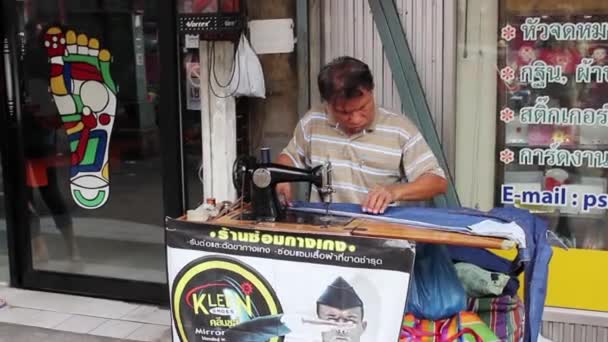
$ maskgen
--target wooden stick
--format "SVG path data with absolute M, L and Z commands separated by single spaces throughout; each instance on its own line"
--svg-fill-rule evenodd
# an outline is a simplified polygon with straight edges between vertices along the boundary
M 511 249 L 515 247 L 516 243 L 510 240 L 500 238 L 480 236 L 455 232 L 450 232 L 418 227 L 402 224 L 382 222 L 364 219 L 360 219 L 358 227 L 351 232 L 355 236 L 361 236 L 410 240 L 421 242 L 444 244 L 473 247 L 500 249 Z
M 341 236 L 356 236 L 374 238 L 383 238 L 462 246 L 482 248 L 501 249 L 508 250 L 516 247 L 516 242 L 501 238 L 480 236 L 462 233 L 444 231 L 409 225 L 364 219 L 355 219 L 345 226 L 330 226 L 326 228 L 316 225 L 275 222 L 259 222 L 238 220 L 240 212 L 237 211 L 206 223 L 216 225 L 222 225 L 239 228 L 279 232 L 318 234 Z

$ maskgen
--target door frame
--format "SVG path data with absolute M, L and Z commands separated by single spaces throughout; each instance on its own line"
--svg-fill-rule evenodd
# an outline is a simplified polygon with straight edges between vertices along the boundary
M 19 175 L 23 174 L 18 166 L 20 165 L 16 154 L 13 149 L 9 148 L 9 142 L 17 139 L 16 133 L 17 129 L 16 112 L 13 103 L 9 104 L 9 100 L 8 95 L 13 92 L 8 89 L 14 89 L 14 85 L 11 79 L 7 79 L 6 71 L 9 69 L 10 57 L 8 46 L 9 42 L 5 30 L 5 24 L 0 25 L 0 41 L 2 52 L 0 55 L 0 65 L 2 69 L 0 71 L 0 149 L 2 176 L 3 187 L 5 194 L 3 204 L 5 209 L 7 230 L 6 234 L 8 251 L 9 265 L 9 284 L 16 287 L 21 281 L 21 274 L 17 272 L 19 263 L 17 249 L 13 247 L 17 245 L 17 235 L 12 227 L 17 227 L 20 225 L 19 218 L 17 214 L 19 210 L 18 205 L 21 201 L 17 199 L 19 195 L 18 184 L 20 184 Z M 2 21 L 4 24 L 8 19 L 6 13 L 2 12 Z
M 25 188 L 25 160 L 23 146 L 19 92 L 12 92 L 15 110 L 11 112 L 7 106 L 8 94 L 4 86 L 0 86 L 0 145 L 6 197 L 6 204 L 11 276 L 11 286 L 22 288 L 74 294 L 136 302 L 168 305 L 169 299 L 167 280 L 163 283 L 157 283 L 37 270 L 33 269 Z M 184 212 L 185 203 L 183 177 L 184 168 L 181 147 L 181 117 L 178 92 L 177 45 L 176 25 L 177 11 L 175 1 L 153 0 L 158 2 L 157 9 L 159 51 L 160 65 L 175 66 L 160 68 L 160 113 L 159 117 L 162 169 L 163 208 L 165 216 L 178 217 Z M 2 54 L 2 63 L 9 57 L 13 89 L 18 89 L 19 77 L 17 58 L 17 11 L 16 0 L 1 0 L 2 21 L 0 34 L 1 42 L 8 41 L 8 52 Z M 0 74 L 4 85 L 4 66 Z M 166 255 L 166 248 L 162 252 Z

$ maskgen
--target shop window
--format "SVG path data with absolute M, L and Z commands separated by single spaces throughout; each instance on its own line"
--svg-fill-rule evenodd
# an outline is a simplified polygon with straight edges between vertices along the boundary
M 499 151 L 498 160 L 502 176 L 498 181 L 500 187 L 498 194 L 500 204 L 521 206 L 547 218 L 553 231 L 571 248 L 608 250 L 607 192 L 608 144 L 608 4 L 603 1 L 502 1 L 499 28 L 499 70 L 498 93 Z

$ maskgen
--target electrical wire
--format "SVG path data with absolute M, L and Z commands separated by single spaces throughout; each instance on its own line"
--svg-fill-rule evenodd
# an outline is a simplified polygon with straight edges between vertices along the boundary
M 236 72 L 238 61 L 239 54 L 238 47 L 234 53 L 233 58 L 233 62 L 231 67 L 230 76 L 228 82 L 225 84 L 220 83 L 218 79 L 215 64 L 216 57 L 215 54 L 215 42 L 209 42 L 208 61 L 208 74 L 209 78 L 208 80 L 209 88 L 215 97 L 220 98 L 226 98 L 233 97 L 236 93 L 241 81 L 240 77 L 240 73 Z M 235 75 L 238 75 L 237 81 L 236 85 L 230 94 L 224 95 L 219 95 L 216 91 L 214 87 L 214 83 L 217 83 L 218 86 L 223 89 L 229 88 L 234 81 Z M 212 74 L 213 76 L 213 82 L 212 82 Z
M 202 160 L 199 166 L 197 175 L 199 180 L 201 184 L 201 189 L 203 192 L 204 194 L 205 187 L 205 183 L 204 185 L 205 180 L 204 173 L 204 164 Z
M 222 88 L 226 88 L 230 86 L 231 83 L 234 79 L 236 68 L 237 62 L 236 64 L 236 59 L 238 52 L 238 47 L 237 50 L 233 56 L 233 61 L 230 70 L 230 79 L 226 82 L 228 83 L 224 84 L 220 83 L 217 74 L 217 70 L 215 67 L 215 62 L 216 58 L 215 53 L 215 42 L 212 42 L 211 49 L 212 58 L 213 64 L 213 74 L 215 82 Z

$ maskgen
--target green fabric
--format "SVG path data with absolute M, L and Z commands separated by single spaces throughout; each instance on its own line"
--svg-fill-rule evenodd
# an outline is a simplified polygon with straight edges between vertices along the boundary
M 485 322 L 478 317 L 469 317 L 462 313 L 460 322 L 461 326 L 461 329 L 465 328 L 469 328 L 473 330 L 484 342 L 500 342 L 500 340 L 489 327 Z M 463 340 L 469 342 L 476 342 L 475 337 L 470 334 L 463 334 Z M 466 315 L 470 315 L 470 313 L 466 313 Z
M 470 297 L 474 297 L 497 296 L 501 295 L 510 278 L 507 275 L 488 271 L 475 265 L 467 263 L 457 263 L 455 266 L 458 276 L 466 292 Z

